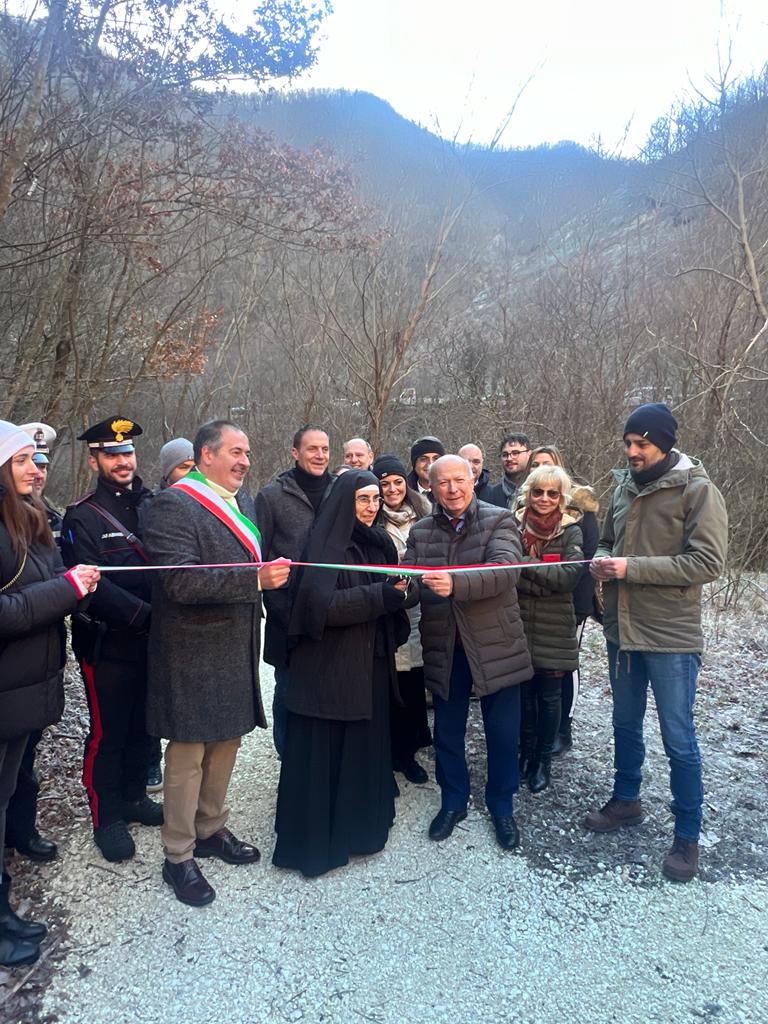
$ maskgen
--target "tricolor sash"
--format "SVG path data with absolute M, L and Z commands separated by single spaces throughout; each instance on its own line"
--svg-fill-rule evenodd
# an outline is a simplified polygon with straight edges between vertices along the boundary
M 201 473 L 194 470 L 171 486 L 187 494 L 213 515 L 229 529 L 258 563 L 262 560 L 260 547 L 261 536 L 257 526 L 237 508 L 232 506 L 212 489 Z

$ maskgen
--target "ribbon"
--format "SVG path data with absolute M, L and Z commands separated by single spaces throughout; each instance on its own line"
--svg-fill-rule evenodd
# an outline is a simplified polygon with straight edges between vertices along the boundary
M 312 567 L 330 570 L 375 573 L 390 576 L 406 576 L 417 577 L 432 573 L 445 572 L 456 574 L 471 572 L 485 572 L 500 569 L 547 568 L 556 565 L 589 565 L 593 559 L 576 560 L 552 562 L 548 561 L 508 563 L 486 563 L 458 566 L 379 565 L 373 564 L 354 565 L 331 563 L 317 563 L 294 561 L 286 562 L 291 567 Z M 132 566 L 96 566 L 101 573 L 193 570 L 214 569 L 237 569 L 241 568 L 258 569 L 275 563 L 249 561 L 238 563 L 224 563 Z

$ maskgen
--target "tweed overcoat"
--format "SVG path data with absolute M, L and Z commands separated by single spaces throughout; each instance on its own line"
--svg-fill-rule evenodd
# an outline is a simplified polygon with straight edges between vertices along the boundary
M 447 598 L 440 597 L 423 585 L 420 590 L 422 615 L 420 624 L 424 662 L 425 684 L 433 692 L 446 700 L 448 695 L 457 628 L 471 669 L 474 694 L 482 697 L 531 678 L 533 672 L 519 609 L 516 587 L 519 569 L 504 569 L 487 572 L 455 574 L 453 594 Z M 465 514 L 464 529 L 457 533 L 440 507 L 411 528 L 403 564 L 439 565 L 468 565 L 488 562 L 507 564 L 520 562 L 522 551 L 519 531 L 512 512 L 477 500 L 474 496 Z
M 147 711 L 147 728 L 150 735 L 183 742 L 211 742 L 236 738 L 266 724 L 258 677 L 261 604 L 255 568 L 155 572 L 149 645 Z M 189 495 L 171 486 L 154 498 L 147 512 L 144 543 L 153 565 L 247 562 L 251 557 L 234 533 Z M 242 514 L 254 519 L 253 501 L 241 491 L 236 498 Z

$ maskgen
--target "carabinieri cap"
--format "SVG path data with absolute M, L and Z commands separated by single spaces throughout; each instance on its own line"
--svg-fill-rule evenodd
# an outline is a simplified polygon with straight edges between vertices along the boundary
M 130 419 L 118 416 L 113 416 L 93 425 L 76 438 L 88 443 L 89 449 L 115 453 L 126 453 L 135 451 L 133 439 L 143 433 L 141 426 Z
M 32 461 L 36 464 L 41 465 L 49 465 L 50 450 L 57 437 L 57 433 L 54 428 L 47 424 L 40 422 L 33 422 L 22 425 L 20 429 L 32 436 L 35 442 L 35 452 L 32 457 Z

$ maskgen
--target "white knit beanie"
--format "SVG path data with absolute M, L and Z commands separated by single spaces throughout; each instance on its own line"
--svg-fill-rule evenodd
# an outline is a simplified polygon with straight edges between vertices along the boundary
M 0 419 L 0 465 L 4 464 L 22 449 L 29 446 L 35 449 L 35 442 L 33 438 L 14 424 Z

